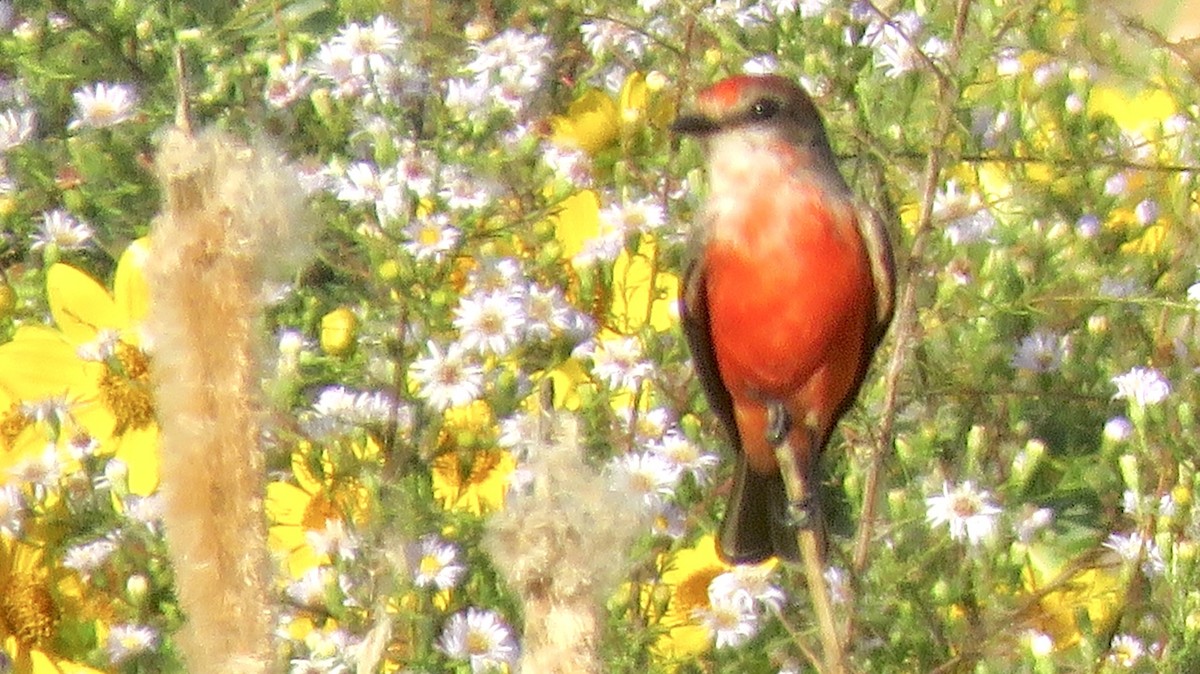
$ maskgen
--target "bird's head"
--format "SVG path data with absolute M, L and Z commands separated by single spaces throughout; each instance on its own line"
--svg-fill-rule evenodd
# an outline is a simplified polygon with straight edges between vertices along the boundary
M 781 141 L 797 149 L 807 149 L 832 156 L 821 117 L 807 93 L 793 81 L 777 75 L 736 75 L 719 81 L 700 92 L 695 107 L 690 113 L 679 116 L 672 125 L 674 132 L 707 140 L 730 134 L 756 139 L 766 145 L 775 145 Z

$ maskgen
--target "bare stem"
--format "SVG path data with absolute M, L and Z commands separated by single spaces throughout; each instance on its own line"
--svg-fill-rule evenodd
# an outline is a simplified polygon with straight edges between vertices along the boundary
M 825 565 L 824 547 L 818 538 L 817 527 L 823 526 L 818 513 L 813 519 L 797 529 L 797 538 L 811 601 L 816 615 L 822 646 L 822 663 L 820 669 L 823 674 L 842 674 L 847 671 L 845 661 L 845 650 L 832 609 L 832 603 L 824 577 Z M 813 497 L 807 477 L 796 462 L 794 450 L 789 442 L 783 442 L 776 446 L 775 453 L 784 481 L 789 500 L 797 504 L 808 504 Z
M 894 331 L 895 344 L 885 375 L 884 408 L 877 445 L 873 453 L 865 482 L 862 511 L 853 558 L 853 567 L 856 574 L 861 574 L 865 568 L 874 530 L 881 475 L 884 463 L 894 445 L 900 377 L 907 366 L 911 343 L 917 330 L 917 285 L 925 266 L 925 256 L 933 226 L 933 198 L 939 182 L 944 159 L 942 152 L 932 151 L 927 158 L 924 174 L 920 213 L 916 230 L 902 276 L 906 281 L 896 315 Z M 954 108 L 959 92 L 951 78 L 938 78 L 938 111 L 932 147 L 946 147 L 945 142 L 952 130 Z M 946 62 L 948 72 L 955 72 L 965 32 L 971 0 L 959 0 L 953 36 Z

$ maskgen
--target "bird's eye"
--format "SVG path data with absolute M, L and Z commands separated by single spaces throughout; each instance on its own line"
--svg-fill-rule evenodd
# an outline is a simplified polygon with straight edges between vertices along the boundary
M 752 104 L 750 111 L 750 118 L 757 121 L 767 120 L 775 116 L 780 111 L 780 104 L 777 99 L 763 97 Z

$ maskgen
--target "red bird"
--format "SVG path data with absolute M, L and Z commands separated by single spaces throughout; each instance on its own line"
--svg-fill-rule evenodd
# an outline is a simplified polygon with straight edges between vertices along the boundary
M 703 390 L 739 451 L 735 481 L 719 537 L 721 556 L 734 563 L 756 563 L 773 555 L 792 560 L 800 558 L 785 488 L 773 448 L 786 439 L 795 453 L 797 465 L 810 484 L 821 452 L 836 424 L 855 398 L 873 355 L 890 322 L 894 303 L 894 267 L 888 235 L 877 218 L 860 218 L 851 191 L 840 174 L 819 113 L 804 90 L 784 77 L 741 75 L 721 80 L 700 93 L 694 113 L 677 118 L 673 130 L 702 139 L 708 162 L 708 199 L 695 232 L 695 257 L 687 272 L 681 302 L 682 322 Z M 816 526 L 821 527 L 818 502 L 806 504 L 817 513 Z

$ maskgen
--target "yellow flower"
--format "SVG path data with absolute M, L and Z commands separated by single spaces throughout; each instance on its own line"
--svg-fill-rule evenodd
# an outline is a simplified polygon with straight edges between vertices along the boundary
M 582 190 L 563 200 L 549 218 L 554 228 L 555 237 L 561 246 L 562 258 L 569 261 L 575 258 L 582 250 L 585 243 L 600 233 L 599 196 L 593 190 Z
M 635 71 L 627 77 L 616 99 L 607 93 L 597 89 L 588 89 L 570 104 L 565 115 L 551 117 L 552 142 L 561 146 L 581 149 L 590 155 L 594 155 L 617 141 L 623 132 L 634 125 L 647 121 L 661 125 L 670 114 L 665 99 L 653 96 L 647 84 L 645 75 Z
M 614 142 L 618 138 L 620 127 L 620 117 L 616 101 L 608 94 L 598 89 L 588 89 L 569 105 L 565 116 L 556 116 L 551 119 L 552 137 L 553 142 L 561 146 L 577 148 L 592 156 Z
M 354 345 L 357 334 L 358 322 L 357 316 L 347 307 L 338 307 L 323 316 L 320 323 L 320 344 L 323 351 L 328 354 L 338 356 L 349 353 Z
M 1029 621 L 1029 626 L 1051 637 L 1057 650 L 1064 650 L 1077 644 L 1082 637 L 1078 617 L 1082 611 L 1086 614 L 1095 634 L 1105 633 L 1115 616 L 1117 609 L 1125 599 L 1119 558 L 1106 563 L 1104 554 L 1097 559 L 1080 558 L 1071 562 L 1063 563 L 1056 559 L 1049 548 L 1030 547 L 1028 562 L 1022 574 L 1024 589 L 1029 593 L 1034 593 L 1052 583 L 1056 586 L 1038 600 L 1036 612 Z
M 371 518 L 372 507 L 368 491 L 356 479 L 346 476 L 337 467 L 328 449 L 305 444 L 292 453 L 292 471 L 296 483 L 276 481 L 268 484 L 265 509 L 269 523 L 268 543 L 270 550 L 285 554 L 287 571 L 295 579 L 316 566 L 331 563 L 328 555 L 317 551 L 309 540 L 309 533 L 325 532 L 329 527 L 353 522 L 360 525 Z M 356 460 L 376 460 L 381 452 L 378 445 L 372 438 L 363 442 L 352 444 L 351 451 Z
M 667 629 L 654 644 L 653 651 L 658 657 L 668 660 L 682 660 L 707 651 L 712 645 L 712 635 L 707 628 L 695 622 L 692 617 L 695 611 L 709 606 L 708 588 L 713 579 L 732 568 L 717 556 L 714 536 L 708 535 L 701 538 L 693 547 L 681 549 L 663 563 L 664 569 L 661 576 L 662 583 L 670 589 L 669 599 L 659 625 Z
M 680 281 L 677 275 L 657 269 L 656 243 L 651 237 L 643 237 L 637 252 L 633 255 L 623 249 L 614 264 L 613 272 L 611 312 L 616 331 L 626 334 L 634 334 L 647 325 L 659 332 L 671 330 L 678 319 L 677 309 Z
M 1117 87 L 1104 85 L 1098 85 L 1091 90 L 1088 100 L 1088 110 L 1090 114 L 1108 114 L 1124 130 L 1140 134 L 1144 137 L 1152 139 L 1161 133 L 1162 123 L 1177 112 L 1177 105 L 1170 93 L 1161 89 L 1140 89 L 1135 93 L 1131 94 Z
M 463 457 L 457 452 L 447 452 L 435 458 L 431 464 L 433 496 L 445 510 L 463 511 L 478 515 L 496 511 L 503 507 L 510 477 L 516 466 L 515 460 L 509 452 L 497 449 L 475 451 Z
M 56 328 L 25 326 L 18 329 L 11 341 L 0 346 L 0 391 L 7 393 L 9 405 L 0 411 L 0 442 L 13 461 L 19 421 L 13 402 L 36 404 L 51 399 L 68 402 L 71 428 L 59 430 L 56 439 L 61 447 L 85 435 L 98 442 L 98 452 L 115 454 L 128 468 L 129 491 L 143 496 L 156 490 L 158 479 L 157 429 L 149 378 L 149 359 L 142 349 L 139 329 L 148 309 L 148 289 L 142 272 L 149 247 L 144 239 L 133 242 L 119 260 L 112 295 L 84 272 L 64 264 L 55 264 L 47 272 L 47 295 Z
M 64 597 L 79 596 L 79 588 L 68 575 L 54 573 L 45 563 L 43 549 L 22 542 L 0 537 L 0 606 L 0 651 L 11 660 L 13 674 L 90 673 L 100 674 L 97 670 L 69 661 L 56 647 L 55 640 L 64 617 L 77 619 L 62 602 Z
M 693 616 L 698 609 L 710 608 L 708 589 L 714 578 L 735 568 L 720 559 L 716 550 L 715 537 L 707 535 L 698 540 L 694 546 L 682 549 L 660 561 L 662 585 L 670 591 L 658 624 L 664 631 L 652 646 L 652 652 L 660 659 L 670 663 L 689 659 L 710 649 L 714 636 L 708 628 L 696 622 Z M 773 559 L 758 566 L 769 569 L 778 563 Z

